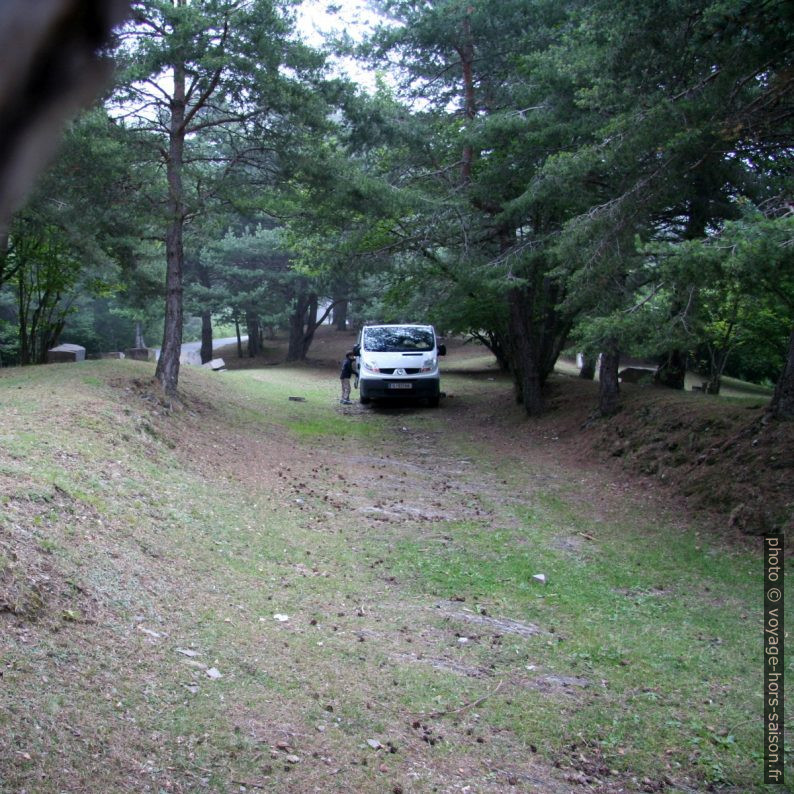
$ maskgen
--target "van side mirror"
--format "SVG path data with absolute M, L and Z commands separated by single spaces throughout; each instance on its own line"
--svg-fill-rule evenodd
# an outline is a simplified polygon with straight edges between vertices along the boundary
M 438 355 L 442 356 L 446 355 L 447 352 L 445 344 L 439 344 L 437 349 L 438 353 Z
M 360 355 L 360 345 L 356 344 L 352 349 L 355 355 L 358 356 Z

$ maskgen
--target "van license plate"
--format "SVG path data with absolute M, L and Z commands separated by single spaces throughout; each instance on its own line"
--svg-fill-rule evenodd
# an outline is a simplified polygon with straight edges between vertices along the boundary
M 394 389 L 409 389 L 413 388 L 413 384 L 409 382 L 391 382 L 387 384 L 387 388 Z

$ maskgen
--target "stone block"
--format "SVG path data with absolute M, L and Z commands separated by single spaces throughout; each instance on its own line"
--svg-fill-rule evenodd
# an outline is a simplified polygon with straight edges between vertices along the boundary
M 50 363 L 76 362 L 85 360 L 85 348 L 81 346 L 67 343 L 63 343 L 47 351 L 47 362 Z
M 127 358 L 138 361 L 146 361 L 150 360 L 150 352 L 148 348 L 131 348 L 124 351 L 126 359 Z
M 225 371 L 225 361 L 221 358 L 217 358 L 203 364 L 202 367 L 211 369 L 214 371 Z

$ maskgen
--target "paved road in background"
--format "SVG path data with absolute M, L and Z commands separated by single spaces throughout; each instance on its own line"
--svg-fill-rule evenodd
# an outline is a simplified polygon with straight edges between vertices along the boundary
M 236 344 L 237 338 L 235 337 L 225 337 L 227 338 L 213 339 L 213 350 L 223 347 L 230 344 Z M 183 343 L 181 347 L 183 353 L 196 352 L 200 352 L 201 342 L 199 341 Z M 160 351 L 160 347 L 154 349 L 156 360 L 159 359 Z M 242 335 L 241 338 L 243 342 L 247 342 L 247 335 Z
M 223 347 L 230 344 L 236 344 L 237 338 L 235 337 L 226 337 L 228 338 L 213 339 L 213 350 Z M 182 344 L 182 352 L 199 352 L 201 345 L 200 341 L 195 342 L 190 342 Z M 247 342 L 247 335 L 243 335 L 241 338 L 243 342 Z

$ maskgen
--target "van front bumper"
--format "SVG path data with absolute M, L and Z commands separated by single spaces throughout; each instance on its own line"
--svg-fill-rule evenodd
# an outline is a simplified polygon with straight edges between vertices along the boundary
M 440 393 L 440 382 L 438 378 L 398 378 L 392 379 L 387 378 L 383 379 L 360 379 L 359 383 L 360 397 L 365 400 L 389 399 L 436 398 Z

